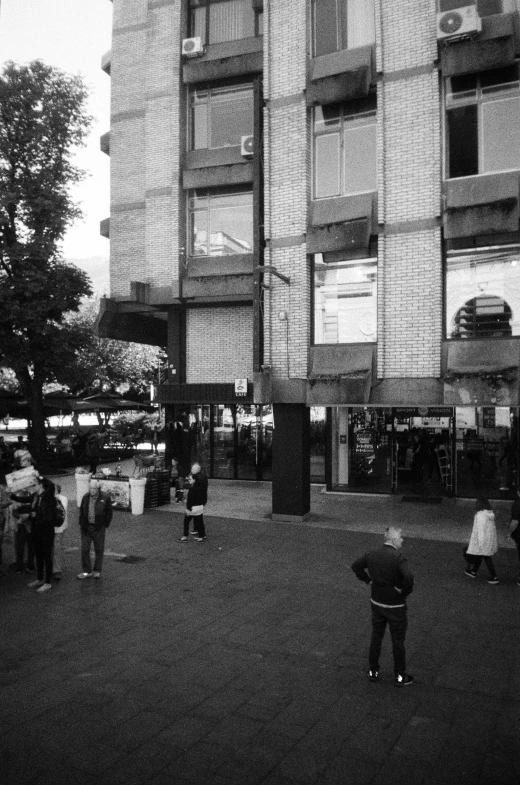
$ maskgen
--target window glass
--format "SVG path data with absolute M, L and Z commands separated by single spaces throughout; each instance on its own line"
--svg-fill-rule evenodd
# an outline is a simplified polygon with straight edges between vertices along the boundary
M 482 104 L 482 130 L 483 134 L 482 169 L 485 172 L 501 171 L 513 168 L 520 169 L 520 96 Z
M 375 39 L 375 28 L 374 5 L 373 0 L 314 0 L 313 5 L 314 37 L 314 56 L 326 55 L 344 49 L 350 49 L 372 44 Z
M 251 192 L 228 193 L 208 192 L 196 193 L 189 201 L 190 223 L 190 236 L 191 240 L 190 253 L 194 256 L 215 256 L 252 253 L 253 231 L 253 219 L 252 196 Z
M 448 177 L 462 177 L 476 174 L 520 169 L 520 134 L 516 131 L 520 126 L 520 89 L 518 64 L 510 67 L 497 69 L 477 75 L 451 78 L 446 96 L 447 112 L 447 159 Z
M 332 265 L 324 263 L 319 253 L 315 257 L 314 292 L 315 311 L 314 336 L 315 344 L 357 343 L 377 341 L 377 259 L 351 261 Z
M 448 338 L 455 339 L 486 337 L 504 337 L 510 335 L 520 335 L 520 248 L 509 251 L 495 252 L 491 250 L 478 253 L 451 253 L 447 261 L 446 298 L 446 334 Z
M 192 113 L 191 117 L 192 131 L 192 149 L 210 148 L 214 149 L 229 146 L 238 146 L 242 136 L 253 134 L 253 91 L 251 85 L 237 85 L 227 88 L 217 88 L 206 90 L 195 90 L 192 95 Z
M 322 198 L 368 192 L 376 190 L 376 113 L 351 114 L 346 113 L 352 108 L 348 105 L 333 105 L 315 108 L 314 198 Z
M 345 123 L 344 144 L 344 194 L 352 194 L 376 190 L 376 129 L 375 118 L 368 118 L 358 123 L 349 121 Z
M 340 194 L 340 134 L 327 134 L 321 136 L 316 139 L 316 149 L 315 168 L 316 172 L 315 181 L 315 194 L 316 198 L 336 196 Z
M 203 6 L 192 9 L 191 14 L 191 34 L 195 37 L 201 37 L 202 41 L 206 41 L 206 6 Z
M 228 2 L 210 3 L 209 43 L 217 43 L 255 36 L 255 13 L 252 7 L 251 0 L 226 0 Z

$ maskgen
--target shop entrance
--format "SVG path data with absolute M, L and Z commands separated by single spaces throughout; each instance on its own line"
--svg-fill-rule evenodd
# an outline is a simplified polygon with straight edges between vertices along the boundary
M 449 407 L 418 408 L 364 407 L 334 407 L 331 411 L 330 481 L 326 484 L 333 490 L 370 493 L 398 493 L 421 496 L 447 496 L 454 494 L 454 429 L 453 418 L 454 410 Z
M 399 407 L 393 409 L 393 488 L 394 492 L 412 495 L 440 497 L 453 495 L 455 490 L 455 473 L 453 445 L 454 424 L 453 419 L 454 410 L 450 407 Z

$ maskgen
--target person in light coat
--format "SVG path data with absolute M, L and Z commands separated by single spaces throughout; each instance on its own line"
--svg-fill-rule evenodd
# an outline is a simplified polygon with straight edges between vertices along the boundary
M 479 498 L 476 502 L 476 513 L 474 517 L 473 527 L 466 554 L 468 565 L 465 573 L 468 577 L 475 578 L 482 561 L 485 561 L 489 574 L 488 583 L 494 585 L 499 583 L 493 562 L 492 557 L 498 550 L 498 544 L 494 513 L 487 498 Z

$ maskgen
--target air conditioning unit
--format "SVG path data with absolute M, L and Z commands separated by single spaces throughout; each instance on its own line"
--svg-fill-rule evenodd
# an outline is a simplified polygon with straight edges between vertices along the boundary
M 201 37 L 194 37 L 190 38 L 183 39 L 182 44 L 182 54 L 187 57 L 195 57 L 200 56 L 204 54 L 204 48 Z
M 254 138 L 252 134 L 247 136 L 241 136 L 241 155 L 244 157 L 252 157 L 254 153 Z
M 470 5 L 437 14 L 437 40 L 444 42 L 454 41 L 463 38 L 470 38 L 475 36 L 482 31 L 482 23 L 476 5 Z

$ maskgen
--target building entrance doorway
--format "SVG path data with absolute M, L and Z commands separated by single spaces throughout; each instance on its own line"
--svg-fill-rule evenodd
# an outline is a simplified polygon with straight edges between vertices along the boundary
M 407 495 L 428 496 L 449 496 L 455 493 L 455 471 L 453 446 L 454 428 L 454 410 L 450 407 L 399 407 L 393 409 L 392 437 L 393 491 Z

